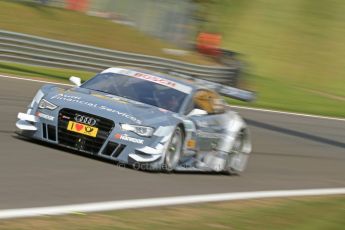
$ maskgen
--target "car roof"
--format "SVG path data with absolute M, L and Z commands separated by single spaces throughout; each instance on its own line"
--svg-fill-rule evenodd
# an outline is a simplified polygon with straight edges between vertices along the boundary
M 194 90 L 196 87 L 195 82 L 191 80 L 184 79 L 177 76 L 173 76 L 166 73 L 164 73 L 157 71 L 150 70 L 138 67 L 120 67 L 123 68 L 136 71 L 156 76 L 173 81 L 193 88 Z

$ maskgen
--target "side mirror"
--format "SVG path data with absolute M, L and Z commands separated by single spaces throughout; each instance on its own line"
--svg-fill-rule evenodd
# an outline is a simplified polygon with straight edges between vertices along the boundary
M 204 110 L 198 109 L 194 109 L 186 116 L 200 116 L 205 115 L 208 113 Z
M 75 85 L 79 87 L 81 84 L 81 79 L 79 77 L 71 76 L 69 79 L 69 81 L 73 83 Z

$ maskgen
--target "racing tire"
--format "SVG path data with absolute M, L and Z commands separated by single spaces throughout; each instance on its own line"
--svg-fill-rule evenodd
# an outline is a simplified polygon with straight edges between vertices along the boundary
M 176 127 L 172 135 L 165 153 L 163 167 L 163 171 L 169 173 L 173 172 L 176 168 L 178 165 L 182 152 L 184 138 L 184 134 L 180 126 Z
M 242 154 L 245 144 L 245 134 L 244 130 L 242 130 L 237 134 L 233 147 L 230 152 L 227 156 L 226 165 L 224 171 L 225 174 L 228 175 L 237 175 L 238 173 L 236 170 L 231 167 L 231 161 L 235 154 Z

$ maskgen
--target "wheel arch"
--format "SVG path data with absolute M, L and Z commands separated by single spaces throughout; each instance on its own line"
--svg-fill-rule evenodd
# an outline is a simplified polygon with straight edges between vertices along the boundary
M 185 139 L 186 135 L 186 128 L 184 124 L 183 123 L 179 123 L 175 126 L 181 128 L 181 130 L 183 134 L 183 138 Z M 184 139 L 183 141 L 185 141 Z
M 236 113 L 232 112 L 233 113 L 229 113 L 229 115 L 230 121 L 225 125 L 226 131 L 226 132 L 220 143 L 219 142 L 218 150 L 225 152 L 230 152 L 233 146 L 234 142 L 235 139 L 240 132 L 243 131 L 245 135 L 247 148 L 246 146 L 247 153 L 251 153 L 251 143 L 250 132 L 248 127 L 244 120 Z

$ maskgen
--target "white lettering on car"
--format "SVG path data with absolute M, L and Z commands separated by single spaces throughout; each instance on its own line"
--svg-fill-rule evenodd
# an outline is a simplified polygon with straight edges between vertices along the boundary
M 142 144 L 143 144 L 144 140 L 136 138 L 131 137 L 125 134 L 115 134 L 115 139 L 118 139 L 128 141 L 133 143 Z
M 89 107 L 93 107 L 93 108 L 109 112 L 114 113 L 118 115 L 126 118 L 138 124 L 142 124 L 142 121 L 135 117 L 131 115 L 108 107 L 103 105 L 99 105 L 96 103 L 92 103 L 87 101 L 81 100 L 83 98 L 79 97 L 71 96 L 63 94 L 59 94 L 52 96 L 51 99 L 60 100 L 68 102 L 76 103 L 89 106 Z
M 126 75 L 132 77 L 139 78 L 144 80 L 149 81 L 166 86 L 188 94 L 191 93 L 192 89 L 190 86 L 186 85 L 161 77 L 158 76 L 145 73 L 139 72 L 132 70 L 117 68 L 110 68 L 106 70 L 101 73 L 106 73 L 108 72 L 121 74 Z
M 36 115 L 41 118 L 43 118 L 47 120 L 52 121 L 54 120 L 54 117 L 40 112 L 37 112 Z

